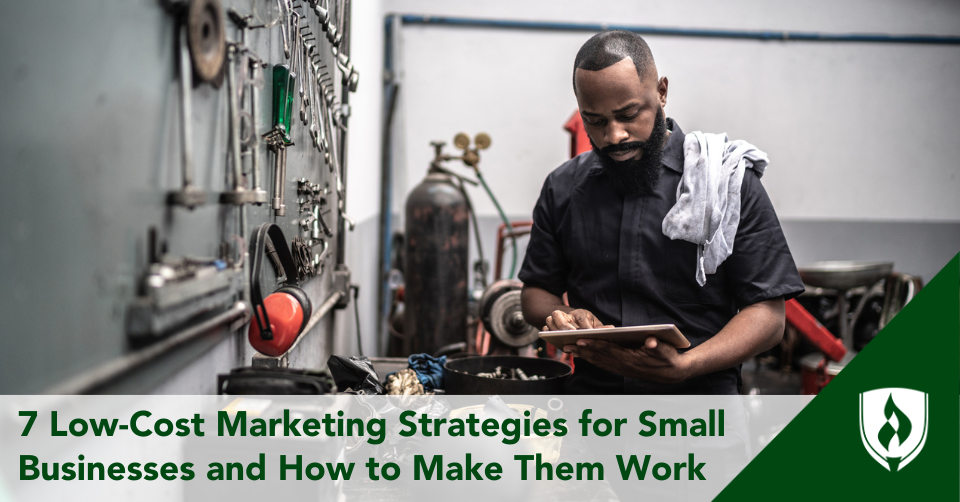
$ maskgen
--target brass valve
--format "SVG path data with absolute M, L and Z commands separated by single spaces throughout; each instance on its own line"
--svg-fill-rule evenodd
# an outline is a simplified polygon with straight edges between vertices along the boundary
M 470 139 L 467 134 L 460 132 L 454 138 L 454 147 L 464 150 L 461 156 L 454 156 L 443 153 L 443 148 L 447 143 L 440 141 L 433 141 L 431 144 L 435 151 L 435 156 L 431 164 L 432 169 L 445 171 L 440 164 L 443 162 L 453 160 L 461 160 L 466 165 L 477 171 L 480 158 L 479 151 L 489 148 L 491 144 L 491 137 L 486 133 L 478 133 L 473 140 L 475 147 L 470 149 Z
M 491 139 L 488 134 L 482 132 L 477 134 L 474 139 L 475 148 L 470 149 L 470 139 L 468 135 L 461 132 L 456 135 L 454 139 L 454 145 L 458 148 L 463 150 L 463 155 L 459 158 L 466 164 L 476 170 L 480 160 L 479 151 L 489 148 L 491 144 Z

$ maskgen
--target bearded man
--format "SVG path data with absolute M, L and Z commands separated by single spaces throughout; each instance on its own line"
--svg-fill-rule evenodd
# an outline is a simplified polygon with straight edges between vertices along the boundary
M 588 329 L 607 325 L 628 326 L 674 323 L 692 344 L 684 351 L 650 337 L 640 349 L 585 338 L 563 349 L 576 355 L 574 375 L 568 381 L 567 393 L 596 394 L 738 394 L 741 388 L 740 367 L 744 361 L 778 344 L 782 336 L 785 321 L 784 302 L 804 290 L 773 207 L 759 179 L 763 169 L 741 169 L 742 182 L 737 184 L 739 217 L 734 219 L 730 254 L 704 276 L 702 266 L 703 248 L 692 242 L 666 237 L 664 219 L 678 201 L 685 160 L 685 136 L 676 122 L 664 116 L 669 79 L 659 76 L 650 49 L 639 35 L 623 31 L 605 31 L 590 38 L 575 58 L 573 82 L 581 116 L 593 148 L 558 167 L 547 177 L 533 214 L 534 225 L 519 278 L 523 281 L 522 306 L 526 321 L 545 330 Z M 568 294 L 569 307 L 561 299 Z

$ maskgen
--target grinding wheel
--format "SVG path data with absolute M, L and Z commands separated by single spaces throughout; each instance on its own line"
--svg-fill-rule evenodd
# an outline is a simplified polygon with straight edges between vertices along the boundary
M 509 291 L 520 290 L 523 283 L 515 279 L 501 279 L 489 285 L 484 291 L 479 303 L 479 316 L 485 326 L 489 326 L 491 322 L 490 316 L 494 302 L 501 296 Z
M 504 344 L 511 347 L 523 347 L 536 341 L 539 335 L 539 330 L 525 321 L 522 313 L 521 302 L 521 290 L 513 290 L 503 294 L 493 303 L 490 315 L 491 322 L 487 326 L 488 331 Z
M 187 18 L 188 40 L 189 49 L 195 75 L 204 82 L 219 83 L 222 79 L 222 69 L 226 52 L 223 21 L 224 17 L 223 10 L 219 0 L 192 0 L 189 9 Z

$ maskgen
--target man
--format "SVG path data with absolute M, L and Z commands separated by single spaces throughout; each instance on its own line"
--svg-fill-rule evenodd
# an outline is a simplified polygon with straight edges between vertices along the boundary
M 606 325 L 625 326 L 674 323 L 693 345 L 685 352 L 651 337 L 642 348 L 628 348 L 597 340 L 583 339 L 563 349 L 578 356 L 568 390 L 572 393 L 737 394 L 740 389 L 740 363 L 778 344 L 784 328 L 784 301 L 804 290 L 771 204 L 754 170 L 746 170 L 741 187 L 741 212 L 732 253 L 702 287 L 696 282 L 697 244 L 663 236 L 662 221 L 675 202 L 684 164 L 684 134 L 672 119 L 664 119 L 669 79 L 659 78 L 651 52 L 641 37 L 621 30 L 596 34 L 580 49 L 574 64 L 574 91 L 593 149 L 565 163 L 548 175 L 534 211 L 534 223 L 520 278 L 524 283 L 522 305 L 526 321 L 545 330 L 588 329 Z M 564 292 L 568 293 L 569 307 L 561 299 Z

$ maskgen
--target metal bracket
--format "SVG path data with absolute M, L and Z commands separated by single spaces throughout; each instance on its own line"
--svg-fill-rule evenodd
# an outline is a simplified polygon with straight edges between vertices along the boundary
M 286 353 L 279 356 L 269 356 L 259 353 L 255 353 L 252 358 L 251 362 L 251 366 L 255 368 L 263 368 L 276 369 L 289 367 L 289 359 Z
M 333 273 L 333 288 L 334 290 L 342 293 L 336 304 L 334 306 L 335 309 L 344 309 L 349 305 L 350 299 L 350 279 L 351 277 L 349 268 L 344 264 L 338 264 Z

